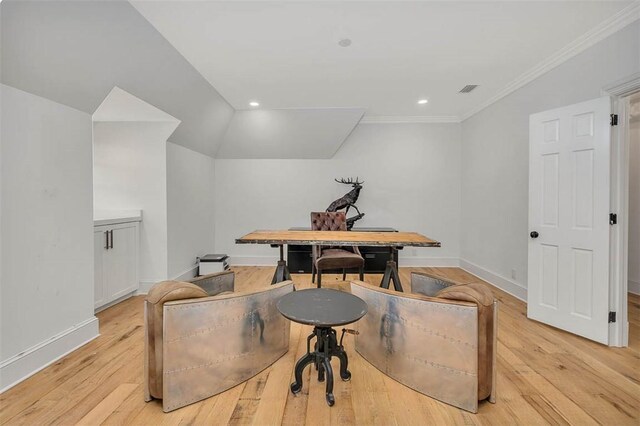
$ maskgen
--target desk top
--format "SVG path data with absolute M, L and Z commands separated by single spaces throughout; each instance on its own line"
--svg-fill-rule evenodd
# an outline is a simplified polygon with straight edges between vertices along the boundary
M 441 243 L 414 232 L 369 232 L 347 231 L 323 231 L 257 230 L 235 240 L 239 244 L 268 244 L 281 245 L 285 244 L 308 245 L 341 245 L 386 246 L 395 246 L 399 247 L 406 246 L 440 247 Z
M 321 288 L 317 289 L 308 289 L 291 292 L 283 296 L 277 303 L 277 307 L 281 314 L 292 321 L 303 324 L 321 327 L 330 327 L 350 324 L 362 318 L 367 312 L 367 304 L 362 299 L 349 293 L 331 289 Z
M 398 232 L 397 229 L 389 227 L 355 227 L 350 231 L 357 232 Z M 304 230 L 302 231 L 310 230 L 310 228 L 308 227 L 293 227 L 288 229 L 288 230 L 293 231 L 297 231 Z

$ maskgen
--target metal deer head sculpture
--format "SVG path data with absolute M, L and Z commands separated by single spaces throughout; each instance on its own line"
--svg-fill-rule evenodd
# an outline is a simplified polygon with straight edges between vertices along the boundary
M 364 181 L 360 182 L 358 177 L 357 176 L 355 183 L 352 178 L 350 178 L 346 180 L 343 178 L 339 179 L 341 180 L 335 179 L 334 179 L 337 183 L 346 184 L 352 185 L 355 188 L 362 188 L 362 183 L 363 185 Z
M 345 208 L 345 216 L 352 206 L 359 214 L 347 219 L 347 229 L 350 230 L 353 226 L 354 222 L 362 218 L 365 214 L 360 212 L 355 204 L 359 197 L 360 190 L 362 189 L 364 181 L 360 182 L 358 176 L 355 181 L 351 178 L 346 180 L 343 178 L 339 180 L 335 179 L 338 183 L 351 185 L 353 189 L 340 198 L 332 202 L 326 210 L 328 212 L 334 212 L 339 210 Z

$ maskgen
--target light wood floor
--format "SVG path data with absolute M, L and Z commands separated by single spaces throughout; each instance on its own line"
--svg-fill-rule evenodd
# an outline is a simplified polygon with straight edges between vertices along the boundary
M 324 401 L 324 384 L 310 379 L 310 369 L 306 369 L 303 392 L 296 397 L 289 392 L 294 363 L 305 351 L 305 338 L 311 332 L 308 327 L 292 324 L 290 351 L 272 366 L 252 379 L 228 391 L 203 401 L 167 414 L 163 413 L 159 402 L 144 403 L 142 380 L 143 322 L 141 297 L 132 298 L 98 314 L 101 336 L 0 396 L 0 422 L 4 424 L 146 424 L 285 424 L 290 425 L 313 424 L 401 425 L 452 424 L 603 424 L 607 425 L 640 424 L 640 297 L 630 296 L 630 347 L 625 349 L 609 348 L 526 319 L 526 304 L 495 288 L 495 293 L 500 302 L 498 349 L 498 395 L 496 404 L 482 403 L 476 415 L 459 410 L 421 395 L 388 378 L 361 358 L 354 350 L 352 336 L 345 337 L 345 345 L 350 357 L 351 382 L 335 382 L 336 405 L 330 409 Z M 274 268 L 236 267 L 238 291 L 268 284 Z M 446 276 L 464 277 L 469 275 L 457 268 L 430 269 Z M 327 287 L 347 288 L 347 284 L 337 280 L 337 276 L 323 276 Z M 310 286 L 310 275 L 294 275 L 294 280 L 300 288 Z M 401 268 L 403 282 L 408 282 L 410 271 L 423 268 Z M 366 276 L 370 282 L 379 283 L 380 276 Z

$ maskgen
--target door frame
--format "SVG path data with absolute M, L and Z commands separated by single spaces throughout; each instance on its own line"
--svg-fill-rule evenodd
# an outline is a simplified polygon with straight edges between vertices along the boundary
M 609 325 L 609 346 L 628 347 L 628 220 L 629 198 L 629 142 L 628 125 L 629 95 L 640 91 L 640 73 L 636 73 L 610 84 L 602 89 L 602 94 L 611 97 L 612 105 L 612 113 L 618 115 L 619 121 L 617 126 L 612 126 L 611 141 L 611 212 L 618 215 L 618 224 L 611 227 L 610 242 L 610 310 L 616 313 L 616 322 Z

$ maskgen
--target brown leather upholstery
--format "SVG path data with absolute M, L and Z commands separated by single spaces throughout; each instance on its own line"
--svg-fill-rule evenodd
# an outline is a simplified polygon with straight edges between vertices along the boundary
M 170 411 L 219 393 L 244 381 L 261 371 L 288 351 L 290 323 L 277 312 L 276 303 L 280 297 L 293 290 L 293 283 L 289 281 L 270 286 L 265 285 L 263 290 L 249 293 L 234 293 L 234 274 L 230 271 L 195 278 L 191 282 L 165 281 L 154 285 L 145 299 L 145 349 L 144 354 L 145 400 L 162 399 L 163 411 Z
M 494 346 L 495 336 L 493 336 L 494 324 L 494 299 L 491 289 L 485 284 L 472 277 L 460 277 L 454 279 L 423 272 L 412 272 L 411 277 L 412 292 L 445 299 L 472 302 L 478 306 L 478 400 L 486 399 L 491 394 L 491 389 L 494 353 Z
M 360 279 L 363 279 L 363 274 L 364 260 L 357 246 L 347 247 L 332 247 L 312 246 L 312 253 L 313 262 L 312 267 L 312 282 L 314 282 L 316 271 L 318 275 L 318 287 L 321 287 L 321 275 L 323 270 L 336 269 L 343 269 L 343 278 L 345 269 L 360 268 Z M 311 230 L 318 231 L 347 231 L 346 220 L 346 214 L 343 212 L 311 212 Z
M 346 216 L 344 212 L 311 212 L 311 230 L 318 231 L 347 231 L 346 220 Z
M 145 314 L 148 328 L 147 338 L 148 352 L 148 384 L 150 396 L 158 399 L 162 399 L 163 361 L 162 355 L 163 323 L 163 307 L 165 302 L 176 300 L 199 298 L 208 296 L 207 292 L 197 285 L 186 282 L 172 281 L 164 281 L 153 286 L 147 295 L 146 300 L 146 310 Z
M 494 344 L 494 297 L 489 287 L 482 283 L 471 283 L 451 286 L 439 291 L 436 295 L 437 298 L 466 301 L 474 303 L 478 306 L 478 400 L 483 400 L 489 397 L 492 391 L 493 374 Z
M 489 286 L 479 281 L 460 284 L 442 277 L 426 273 L 412 273 L 411 288 L 414 293 L 401 293 L 357 281 L 350 284 L 352 293 L 362 298 L 369 306 L 369 313 L 355 325 L 361 334 L 356 339 L 356 350 L 368 361 L 389 376 L 418 391 L 444 402 L 477 413 L 478 401 L 487 399 L 495 403 L 495 390 L 497 303 Z
M 353 253 L 347 250 L 335 248 L 330 248 L 322 250 L 322 255 L 315 260 L 316 267 L 318 271 L 329 269 L 352 268 L 360 268 L 363 264 L 363 260 L 362 256 L 356 253 Z

